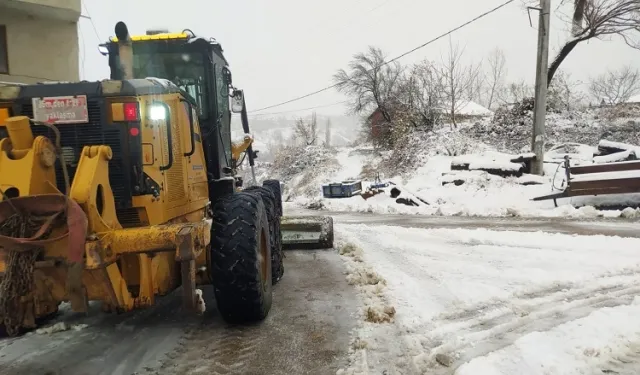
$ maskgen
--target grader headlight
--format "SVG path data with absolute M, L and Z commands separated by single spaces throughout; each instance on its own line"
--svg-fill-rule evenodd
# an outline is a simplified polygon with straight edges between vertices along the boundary
M 149 116 L 150 120 L 155 121 L 159 121 L 166 120 L 167 116 L 167 113 L 166 106 L 162 104 L 158 104 L 154 103 L 149 108 Z

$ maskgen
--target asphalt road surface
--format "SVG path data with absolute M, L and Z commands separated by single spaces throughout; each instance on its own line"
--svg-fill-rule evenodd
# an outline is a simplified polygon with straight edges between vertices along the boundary
M 285 214 L 298 216 L 313 215 L 332 215 L 335 224 L 351 224 L 384 225 L 417 228 L 454 228 L 477 229 L 482 228 L 490 230 L 525 231 L 541 231 L 545 232 L 584 235 L 599 235 L 629 237 L 640 238 L 640 220 L 631 221 L 626 219 L 602 219 L 536 218 L 490 217 L 462 217 L 388 214 L 383 215 L 367 213 L 341 212 L 330 212 L 288 207 Z
M 240 374 L 333 374 L 345 364 L 349 340 L 349 332 L 356 324 L 354 313 L 358 304 L 355 292 L 345 281 L 343 264 L 335 251 L 286 251 L 285 276 L 275 288 L 273 305 L 270 315 L 263 323 L 253 326 L 235 327 L 226 325 L 218 315 L 213 300 L 206 298 L 207 312 L 202 318 L 181 313 L 181 298 L 178 294 L 165 297 L 156 307 L 133 314 L 107 315 L 100 312 L 97 305 L 88 317 L 67 313 L 47 325 L 63 320 L 70 325 L 87 324 L 87 328 L 47 334 L 32 333 L 22 337 L 0 341 L 0 375 L 63 375 Z M 205 289 L 203 294 L 211 296 L 213 291 Z

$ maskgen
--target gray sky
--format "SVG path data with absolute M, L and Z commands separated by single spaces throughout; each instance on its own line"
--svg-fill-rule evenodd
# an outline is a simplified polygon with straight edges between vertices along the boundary
M 115 23 L 121 20 L 127 23 L 132 34 L 143 34 L 146 29 L 163 27 L 176 32 L 189 27 L 198 35 L 216 38 L 221 43 L 231 67 L 235 85 L 245 89 L 249 110 L 275 104 L 328 86 L 335 71 L 346 66 L 354 54 L 374 45 L 383 49 L 389 57 L 397 56 L 500 4 L 503 0 L 329 0 L 312 2 L 295 0 L 183 0 L 179 1 L 147 0 L 123 1 L 84 0 L 84 15 L 91 15 L 92 21 L 85 19 L 80 20 L 81 56 L 81 75 L 84 79 L 95 80 L 109 77 L 107 59 L 97 52 L 97 44 L 112 36 Z M 451 39 L 466 47 L 465 56 L 471 61 L 483 60 L 492 48 L 500 47 L 506 54 L 509 80 L 524 79 L 533 84 L 535 73 L 535 54 L 537 35 L 537 13 L 532 13 L 534 28 L 530 26 L 526 11 L 521 1 L 517 1 L 455 33 Z M 640 67 L 640 51 L 627 47 L 619 38 L 608 42 L 593 41 L 579 45 L 561 66 L 575 79 L 585 81 L 590 77 L 607 69 L 629 64 Z M 340 94 L 332 90 L 312 97 L 263 112 L 269 113 L 301 109 L 333 103 L 346 99 Z M 449 44 L 446 38 L 399 60 L 403 65 L 427 58 L 438 60 Z M 563 23 L 555 16 L 552 22 L 550 59 L 566 37 Z M 319 114 L 342 114 L 346 110 L 341 105 L 316 109 Z M 293 115 L 305 115 L 308 111 L 287 113 Z M 559 1 L 553 0 L 554 8 Z

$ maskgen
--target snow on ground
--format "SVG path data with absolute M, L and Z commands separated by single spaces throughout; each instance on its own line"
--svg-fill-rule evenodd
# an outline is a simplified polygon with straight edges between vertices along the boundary
M 382 226 L 343 225 L 336 227 L 338 242 L 347 262 L 350 275 L 375 275 L 359 286 L 364 297 L 363 322 L 354 334 L 351 365 L 343 374 L 375 373 L 404 374 L 420 373 L 469 375 L 526 374 L 575 374 L 616 373 L 637 374 L 640 368 L 640 302 L 637 297 L 640 292 L 640 239 L 599 236 L 578 236 L 537 232 L 496 232 L 487 230 L 437 229 L 430 230 Z M 389 322 L 368 322 L 365 312 L 373 306 L 379 311 L 394 310 Z
M 345 148 L 335 152 L 338 167 L 326 170 L 326 175 L 319 169 L 313 169 L 313 180 L 305 179 L 305 194 L 291 194 L 293 202 L 301 206 L 318 208 L 333 211 L 456 216 L 479 216 L 502 217 L 506 216 L 529 217 L 563 217 L 582 218 L 615 217 L 635 218 L 640 214 L 640 210 L 629 209 L 623 214 L 622 210 L 596 210 L 593 206 L 601 205 L 636 206 L 640 200 L 640 194 L 615 195 L 595 197 L 579 197 L 559 199 L 557 208 L 551 200 L 535 202 L 531 198 L 550 194 L 563 187 L 564 171 L 560 163 L 562 153 L 555 150 L 548 155 L 551 162 L 545 164 L 545 176 L 523 174 L 519 177 L 502 177 L 491 174 L 481 169 L 491 169 L 509 171 L 517 170 L 522 166 L 509 160 L 515 156 L 496 152 L 486 151 L 455 157 L 441 155 L 431 156 L 418 168 L 408 175 L 382 180 L 396 183 L 380 194 L 366 200 L 359 196 L 349 198 L 327 199 L 322 197 L 321 184 L 332 181 L 337 182 L 358 177 L 376 158 L 372 153 L 357 149 Z M 395 186 L 402 192 L 402 196 L 417 202 L 419 206 L 410 206 L 396 203 L 396 199 L 390 197 L 390 189 Z M 471 170 L 451 171 L 451 163 L 459 165 L 467 164 Z M 588 152 L 593 159 L 593 149 L 584 147 L 574 152 L 581 152 L 586 160 Z M 294 187 L 299 185 L 300 176 L 287 183 Z M 366 189 L 374 180 L 365 178 L 362 186 Z M 576 158 L 578 164 L 584 161 Z
M 363 168 L 366 164 L 369 158 L 367 154 L 358 152 L 350 148 L 346 148 L 338 152 L 336 157 L 341 167 L 339 171 L 332 177 L 335 181 L 342 181 L 358 179 L 360 177 Z

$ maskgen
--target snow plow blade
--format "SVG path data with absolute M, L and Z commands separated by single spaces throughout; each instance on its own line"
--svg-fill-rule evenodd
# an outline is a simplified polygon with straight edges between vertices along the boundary
M 328 216 L 290 216 L 281 218 L 281 223 L 282 241 L 283 249 L 328 249 L 333 248 L 334 242 L 333 217 Z

